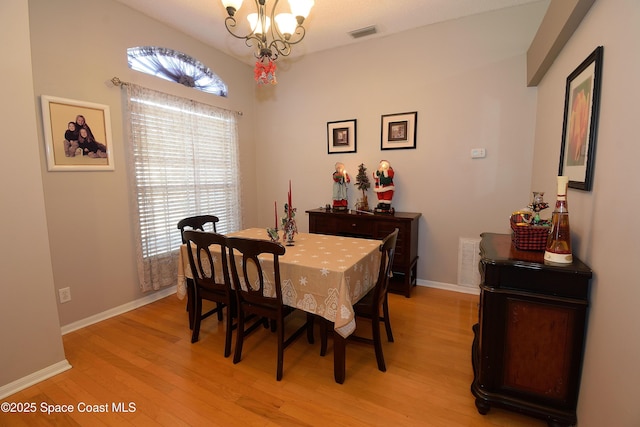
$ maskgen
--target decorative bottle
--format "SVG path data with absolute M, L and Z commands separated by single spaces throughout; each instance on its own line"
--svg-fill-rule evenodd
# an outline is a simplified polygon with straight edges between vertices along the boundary
M 573 263 L 571 244 L 571 240 L 567 199 L 567 194 L 568 176 L 557 176 L 557 199 L 551 222 L 551 228 L 547 240 L 546 249 L 544 255 L 544 260 L 557 263 Z

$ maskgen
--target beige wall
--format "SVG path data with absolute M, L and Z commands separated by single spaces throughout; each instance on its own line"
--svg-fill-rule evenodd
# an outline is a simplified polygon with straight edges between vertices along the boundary
M 0 249 L 1 290 L 0 305 L 1 344 L 0 357 L 0 399 L 8 393 L 3 386 L 18 381 L 28 384 L 30 375 L 39 372 L 43 378 L 68 367 L 64 354 L 54 296 L 54 281 L 47 229 L 36 125 L 34 95 L 32 82 L 29 34 L 28 7 L 26 0 L 9 0 L 0 3 L 0 40 L 12 42 L 3 42 L 0 49 L 3 62 L 0 66 L 0 81 L 4 82 L 0 107 L 1 150 L 0 161 L 0 219 L 3 245 Z
M 240 123 L 241 158 L 247 223 L 255 222 L 255 162 L 253 144 L 254 101 L 251 68 L 120 4 L 109 0 L 33 0 L 29 2 L 33 64 L 33 82 L 38 104 L 40 94 L 110 105 L 111 114 L 115 168 L 114 172 L 47 172 L 40 113 L 38 111 L 38 147 L 40 152 L 55 288 L 71 287 L 72 301 L 59 305 L 60 323 L 64 326 L 131 302 L 144 296 L 138 285 L 130 217 L 132 210 L 126 159 L 127 145 L 124 140 L 122 98 L 120 89 L 107 83 L 113 77 L 232 110 L 244 111 Z M 126 48 L 143 45 L 157 45 L 174 49 L 196 57 L 220 76 L 229 85 L 229 95 L 226 99 L 194 90 L 131 70 L 127 66 Z
M 604 47 L 602 90 L 596 151 L 594 183 L 592 192 L 569 190 L 568 198 L 574 250 L 594 271 L 588 329 L 578 412 L 579 426 L 640 426 L 640 410 L 636 399 L 640 392 L 640 336 L 634 320 L 640 295 L 638 276 L 634 267 L 640 258 L 640 246 L 637 241 L 640 226 L 634 215 L 640 210 L 640 169 L 637 165 L 640 152 L 637 135 L 639 86 L 629 80 L 640 74 L 640 2 L 629 0 L 598 0 L 592 7 L 539 86 L 532 188 L 554 192 L 554 177 L 557 173 L 563 122 L 564 94 L 567 76 L 600 44 Z
M 269 177 L 258 182 L 259 206 L 268 207 L 276 200 L 284 204 L 289 178 L 293 181 L 294 204 L 298 208 L 299 227 L 306 231 L 309 222 L 303 210 L 319 207 L 331 202 L 332 174 L 335 162 L 342 161 L 354 180 L 358 165 L 363 162 L 372 174 L 381 159 L 388 159 L 396 172 L 394 206 L 399 211 L 421 212 L 418 269 L 418 278 L 426 285 L 456 284 L 459 237 L 477 238 L 484 231 L 507 232 L 509 213 L 529 203 L 535 119 L 536 88 L 526 88 L 526 52 L 544 13 L 544 2 L 460 19 L 307 56 L 288 67 L 281 67 L 276 90 L 263 90 L 258 100 L 258 122 L 263 138 L 256 146 L 258 153 L 258 176 Z M 380 150 L 381 114 L 418 111 L 417 146 L 415 150 Z M 357 118 L 357 153 L 327 155 L 327 122 Z M 273 214 L 265 208 L 257 210 L 262 224 L 271 224 Z M 487 158 L 471 160 L 470 149 L 486 148 Z M 350 206 L 356 201 L 358 194 L 353 185 L 349 189 Z M 375 203 L 374 193 L 370 190 L 369 199 Z

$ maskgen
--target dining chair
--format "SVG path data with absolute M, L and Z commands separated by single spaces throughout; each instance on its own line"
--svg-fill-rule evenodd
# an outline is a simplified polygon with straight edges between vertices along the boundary
M 187 248 L 188 256 L 194 282 L 193 295 L 193 306 L 194 322 L 191 341 L 193 343 L 198 342 L 201 323 L 202 319 L 213 313 L 218 313 L 218 319 L 222 320 L 222 310 L 226 307 L 226 319 L 224 356 L 228 357 L 231 352 L 233 321 L 237 308 L 235 294 L 231 286 L 227 261 L 227 252 L 226 237 L 220 234 L 193 230 L 185 230 L 183 234 Z M 216 302 L 216 308 L 204 314 L 202 312 L 202 303 L 203 299 Z M 212 248 L 219 248 L 220 255 L 212 253 Z M 216 256 L 220 257 L 218 265 L 214 264 Z
M 238 307 L 238 314 L 237 335 L 233 363 L 239 363 L 242 357 L 243 342 L 248 332 L 245 328 L 245 321 L 251 314 L 261 319 L 269 319 L 277 336 L 277 368 L 276 379 L 280 381 L 283 374 L 283 358 L 284 350 L 308 328 L 307 321 L 285 340 L 285 316 L 296 309 L 284 305 L 281 283 L 279 259 L 285 252 L 285 247 L 278 243 L 265 240 L 251 239 L 235 237 L 228 237 L 229 259 L 232 280 L 235 289 Z M 260 260 L 272 258 L 274 277 L 267 277 Z
M 198 216 L 187 217 L 181 220 L 177 223 L 177 227 L 180 231 L 183 245 L 186 243 L 184 233 L 188 229 L 194 230 L 209 231 L 217 232 L 216 228 L 216 224 L 219 220 L 219 218 L 213 215 L 196 215 Z M 192 279 L 188 278 L 186 279 L 187 299 L 186 309 L 188 313 L 189 323 L 189 328 L 193 329 L 194 324 L 193 293 L 194 284 Z M 206 314 L 205 318 L 214 313 L 213 310 Z M 218 319 L 221 320 L 223 315 L 219 311 Z
M 391 270 L 393 263 L 397 238 L 399 231 L 397 227 L 393 232 L 384 238 L 380 246 L 381 258 L 377 281 L 373 289 L 368 292 L 365 296 L 355 303 L 353 307 L 356 318 L 362 318 L 371 320 L 371 338 L 357 335 L 355 333 L 349 336 L 350 340 L 373 344 L 375 352 L 378 368 L 382 372 L 386 372 L 386 365 L 384 360 L 380 330 L 380 322 L 384 322 L 387 338 L 390 343 L 394 341 L 390 322 L 388 302 L 388 292 L 389 280 L 392 274 Z M 325 356 L 327 345 L 327 325 L 325 321 L 325 325 L 321 325 L 321 355 Z
M 196 215 L 198 216 L 187 217 L 179 221 L 176 228 L 180 229 L 182 236 L 182 242 L 186 244 L 184 237 L 184 231 L 189 229 L 205 231 L 212 231 L 215 233 L 217 232 L 216 227 L 216 223 L 219 222 L 219 217 L 212 215 Z

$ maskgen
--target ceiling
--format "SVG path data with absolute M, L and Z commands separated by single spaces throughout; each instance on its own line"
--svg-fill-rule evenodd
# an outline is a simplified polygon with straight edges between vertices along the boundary
M 315 0 L 315 4 L 304 24 L 308 34 L 301 43 L 293 47 L 291 57 L 317 52 L 392 34 L 435 23 L 504 8 L 549 0 Z M 160 21 L 211 46 L 248 64 L 255 62 L 252 49 L 247 48 L 242 40 L 237 39 L 228 34 L 224 26 L 225 10 L 220 0 L 117 0 L 117 1 Z M 353 40 L 348 32 L 376 25 L 377 34 Z M 255 8 L 253 0 L 245 0 L 238 13 Z M 278 11 L 289 11 L 288 2 L 283 0 L 278 6 Z M 243 25 L 247 22 L 239 16 L 237 25 Z M 268 0 L 267 6 L 274 1 Z

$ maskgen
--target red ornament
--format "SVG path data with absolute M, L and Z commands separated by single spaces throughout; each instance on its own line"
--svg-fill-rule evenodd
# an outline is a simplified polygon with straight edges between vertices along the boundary
M 256 61 L 254 72 L 254 78 L 258 84 L 277 84 L 276 75 L 275 76 L 276 66 L 275 64 L 270 58 L 266 64 L 265 64 L 263 59 Z

